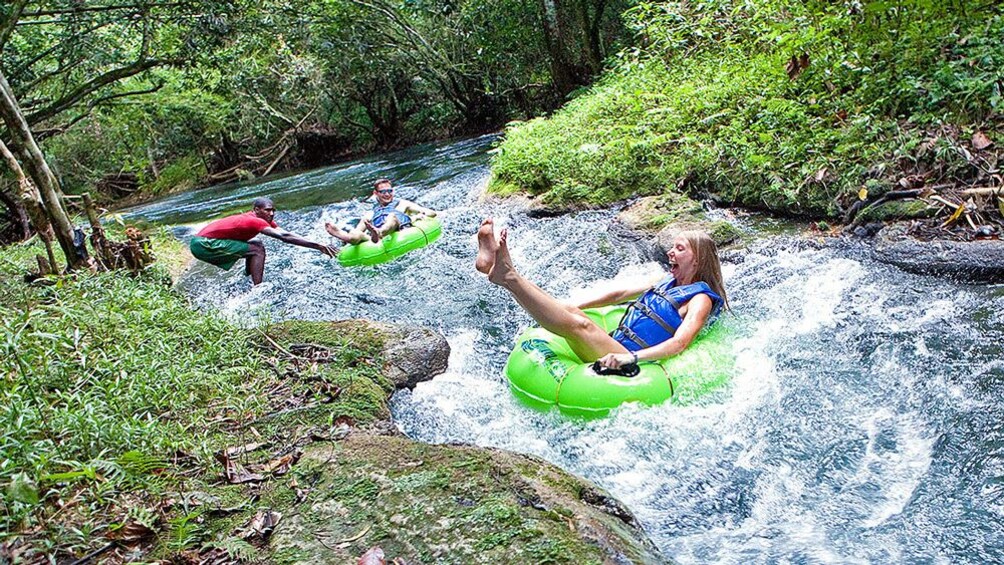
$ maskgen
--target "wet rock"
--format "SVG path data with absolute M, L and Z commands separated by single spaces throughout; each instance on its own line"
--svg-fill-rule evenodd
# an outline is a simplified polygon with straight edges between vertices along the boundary
M 639 527 L 633 516 L 600 488 L 535 457 L 476 447 L 420 444 L 403 437 L 381 437 L 360 432 L 342 442 L 336 458 L 327 446 L 308 447 L 301 464 L 312 468 L 319 479 L 309 502 L 301 504 L 272 536 L 269 549 L 273 554 L 294 555 L 300 563 L 351 563 L 368 550 L 379 545 L 388 563 L 668 563 Z
M 870 222 L 863 225 L 854 226 L 852 233 L 855 237 L 864 238 L 872 237 L 879 233 L 885 226 L 882 222 Z
M 428 328 L 360 319 L 329 322 L 298 322 L 300 340 L 318 342 L 316 335 L 322 332 L 326 334 L 325 339 L 346 338 L 359 345 L 379 347 L 380 355 L 384 362 L 382 369 L 384 374 L 393 384 L 395 389 L 412 388 L 418 384 L 446 371 L 450 350 L 449 342 L 440 334 Z M 303 330 L 311 324 L 321 324 L 315 328 Z M 286 322 L 285 327 L 292 325 Z
M 660 230 L 656 237 L 658 244 L 664 249 L 669 249 L 672 245 L 674 239 L 680 232 L 693 230 L 702 231 L 708 234 L 720 249 L 739 240 L 740 232 L 730 222 L 720 221 L 702 221 L 686 220 L 669 224 Z
M 385 360 L 384 373 L 395 385 L 397 389 L 405 388 L 412 389 L 419 383 L 443 373 L 447 369 L 450 347 L 444 336 L 427 328 L 387 324 L 378 322 L 369 322 L 374 329 L 384 334 L 384 347 L 382 353 Z
M 614 237 L 626 242 L 638 250 L 640 256 L 646 260 L 661 264 L 664 268 L 669 269 L 669 264 L 665 250 L 659 245 L 656 239 L 652 234 L 634 229 L 620 222 L 615 222 L 610 225 L 609 231 Z
M 638 248 L 643 257 L 668 267 L 666 252 L 679 232 L 690 230 L 704 231 L 709 234 L 720 248 L 738 240 L 740 233 L 733 225 L 725 221 L 717 221 L 705 219 L 704 212 L 700 204 L 684 196 L 675 194 L 667 194 L 656 196 L 639 198 L 628 205 L 616 218 L 620 221 L 612 226 L 611 231 L 620 237 L 629 241 Z
M 687 197 L 673 193 L 668 193 L 663 195 L 639 198 L 633 201 L 618 214 L 617 219 L 631 229 L 649 232 L 656 232 L 675 222 L 686 221 L 690 218 L 698 218 L 703 216 L 703 209 L 699 203 Z
M 922 242 L 906 235 L 903 226 L 884 230 L 874 246 L 874 253 L 877 260 L 894 265 L 906 271 L 914 273 L 948 277 L 963 282 L 990 284 L 1004 283 L 1004 241 L 996 240 L 988 240 L 968 242 L 954 241 L 944 241 Z

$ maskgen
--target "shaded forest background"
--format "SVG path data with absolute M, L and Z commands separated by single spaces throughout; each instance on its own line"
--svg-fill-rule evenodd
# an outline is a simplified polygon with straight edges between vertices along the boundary
M 360 152 L 400 147 L 422 141 L 496 130 L 512 119 L 523 119 L 549 112 L 602 71 L 604 58 L 621 47 L 627 34 L 620 18 L 625 0 L 445 0 L 394 2 L 383 0 L 185 0 L 179 1 L 15 0 L 0 7 L 0 67 L 38 143 L 66 194 L 91 190 L 107 200 L 251 177 L 289 168 L 317 167 Z M 29 227 L 18 225 L 16 177 L 6 168 L 0 187 L 6 211 L 0 225 L 8 241 Z
M 883 0 L 831 2 L 778 0 L 661 2 L 632 0 L 170 0 L 113 2 L 105 0 L 15 0 L 0 7 L 0 47 L 6 131 L 0 133 L 6 166 L 0 169 L 0 241 L 15 241 L 52 228 L 72 267 L 70 223 L 60 195 L 90 191 L 98 200 L 115 201 L 327 164 L 360 153 L 509 127 L 493 165 L 495 192 L 527 191 L 551 202 L 601 204 L 642 194 L 682 195 L 798 215 L 851 221 L 858 210 L 895 198 L 938 197 L 892 215 L 930 214 L 932 202 L 967 222 L 975 233 L 1004 214 L 999 163 L 1004 83 L 1004 18 L 1000 4 L 986 0 Z
M 625 12 L 626 25 L 635 32 L 632 46 L 621 51 L 599 82 L 551 116 L 512 126 L 493 162 L 492 191 L 525 191 L 553 204 L 600 205 L 641 195 L 657 195 L 672 209 L 679 200 L 714 202 L 843 223 L 935 216 L 932 228 L 914 235 L 961 238 L 998 237 L 1004 227 L 1004 180 L 1001 173 L 1004 96 L 1004 7 L 998 2 L 976 0 L 772 1 L 702 0 L 686 2 L 640 2 Z

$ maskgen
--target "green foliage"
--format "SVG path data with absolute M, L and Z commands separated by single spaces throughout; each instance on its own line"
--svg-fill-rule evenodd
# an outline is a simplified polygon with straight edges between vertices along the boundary
M 640 3 L 627 14 L 643 45 L 621 52 L 616 70 L 553 116 L 511 125 L 493 160 L 492 191 L 511 192 L 515 186 L 551 201 L 602 203 L 634 196 L 672 191 L 679 185 L 690 195 L 718 194 L 721 198 L 752 207 L 823 216 L 837 215 L 837 200 L 855 193 L 875 165 L 892 162 L 888 175 L 903 175 L 921 160 L 936 161 L 946 174 L 973 175 L 975 171 L 949 137 L 932 133 L 948 124 L 982 123 L 1001 108 L 1004 19 L 999 8 L 982 3 L 939 0 L 864 3 L 861 7 L 819 2 L 704 0 L 697 2 Z M 930 155 L 941 144 L 953 145 L 952 150 Z
M 204 177 L 207 172 L 204 163 L 198 155 L 189 155 L 171 163 L 161 171 L 159 176 L 145 185 L 146 191 L 151 194 L 158 194 L 163 192 L 180 191 L 194 188 Z
M 256 358 L 248 355 L 246 339 L 221 319 L 192 311 L 184 300 L 164 285 L 155 271 L 136 280 L 113 273 L 58 280 L 55 286 L 26 290 L 16 267 L 22 264 L 5 251 L 0 268 L 0 295 L 6 297 L 0 309 L 3 354 L 0 421 L 4 421 L 2 443 L 7 465 L 0 469 L 0 483 L 24 484 L 11 478 L 17 469 L 53 488 L 84 487 L 98 495 L 140 483 L 148 486 L 156 481 L 156 472 L 168 467 L 164 457 L 178 449 L 203 450 L 210 431 L 202 423 L 222 407 L 239 412 L 254 409 L 262 403 L 261 396 L 248 393 L 255 388 Z M 25 497 L 15 493 L 3 502 L 8 508 L 3 530 L 9 531 L 28 514 L 10 512 L 11 502 L 26 503 Z M 220 398 L 221 406 L 209 408 L 209 400 Z
M 535 0 L 464 0 L 460 2 L 408 2 L 332 0 L 266 0 L 262 2 L 202 0 L 153 6 L 109 5 L 93 0 L 26 0 L 27 6 L 6 43 L 0 43 L 5 72 L 35 131 L 46 131 L 44 147 L 69 193 L 90 190 L 103 180 L 138 179 L 143 191 L 154 194 L 206 181 L 206 175 L 241 166 L 259 175 L 286 148 L 281 166 L 312 165 L 356 151 L 397 147 L 431 139 L 496 129 L 508 119 L 536 115 L 555 108 L 568 88 L 587 83 L 600 69 L 605 54 L 626 36 L 619 15 L 627 0 L 592 0 L 555 4 L 562 37 L 547 38 L 542 30 L 543 5 Z M 557 88 L 551 75 L 560 66 L 573 76 L 571 84 Z M 63 98 L 81 88 L 82 95 Z
M 163 283 L 169 278 L 159 263 L 135 279 L 119 273 L 79 274 L 49 281 L 50 286 L 28 286 L 21 278 L 39 246 L 19 245 L 0 249 L 0 448 L 5 456 L 0 463 L 0 540 L 30 532 L 33 544 L 56 543 L 62 551 L 89 552 L 100 528 L 118 529 L 133 521 L 162 533 L 160 552 L 197 548 L 215 535 L 204 505 L 174 504 L 171 511 L 156 502 L 161 497 L 178 497 L 177 492 L 213 492 L 213 498 L 233 498 L 225 486 L 214 485 L 220 468 L 211 455 L 222 448 L 249 442 L 249 438 L 234 435 L 234 422 L 253 423 L 256 432 L 276 439 L 301 426 L 333 427 L 336 419 L 347 416 L 358 426 L 387 416 L 386 398 L 393 386 L 378 374 L 383 363 L 377 356 L 383 341 L 358 336 L 366 346 L 358 349 L 346 335 L 332 336 L 329 323 L 292 322 L 271 328 L 279 340 L 294 344 L 313 341 L 330 350 L 333 362 L 289 369 L 262 354 L 260 331 L 239 329 L 215 315 L 193 310 L 186 299 Z M 339 493 L 349 500 L 372 501 L 381 487 L 370 479 L 344 483 Z M 286 413 L 275 405 L 289 399 L 273 397 L 280 388 L 293 398 L 319 402 L 314 409 Z M 155 249 L 161 259 L 175 257 L 176 247 L 154 232 Z M 247 545 L 228 543 L 214 545 L 236 558 L 249 555 Z M 414 484 L 443 484 L 444 477 L 417 475 Z M 61 512 L 54 501 L 76 500 L 74 514 Z M 174 457 L 185 456 L 196 467 L 180 469 Z M 153 507 L 157 511 L 135 506 L 137 492 Z M 289 377 L 299 371 L 310 372 L 301 379 Z M 332 400 L 325 391 L 338 391 Z
M 51 164 L 59 172 L 65 189 L 70 193 L 91 190 L 91 185 L 106 175 L 129 173 L 137 175 L 140 186 L 154 195 L 164 191 L 190 188 L 201 182 L 207 172 L 203 155 L 212 153 L 233 121 L 234 104 L 223 97 L 187 87 L 180 71 L 160 70 L 155 79 L 165 86 L 156 92 L 138 97 L 125 104 L 103 107 L 80 126 L 47 142 L 46 147 L 51 155 Z M 132 80 L 122 85 L 122 89 L 139 89 L 149 86 L 150 81 Z

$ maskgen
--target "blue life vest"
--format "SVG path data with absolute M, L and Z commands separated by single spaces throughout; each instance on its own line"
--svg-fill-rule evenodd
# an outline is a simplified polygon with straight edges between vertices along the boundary
M 623 345 L 630 351 L 636 351 L 657 345 L 671 338 L 683 321 L 679 313 L 680 307 L 699 294 L 707 294 L 712 300 L 713 306 L 706 325 L 712 324 L 719 314 L 723 300 L 706 283 L 700 282 L 678 287 L 674 278 L 670 276 L 661 281 L 629 305 L 616 330 L 611 334 L 613 338 Z
M 396 209 L 400 201 L 396 198 L 385 206 L 381 206 L 379 201 L 374 205 L 372 215 L 372 222 L 375 227 L 381 227 L 385 222 L 387 217 L 392 214 L 397 216 L 401 229 L 412 225 L 411 218 L 407 215 L 401 212 Z

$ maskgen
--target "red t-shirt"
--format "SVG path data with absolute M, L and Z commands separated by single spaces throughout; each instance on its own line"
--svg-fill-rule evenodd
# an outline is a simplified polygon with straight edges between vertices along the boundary
M 253 211 L 222 218 L 211 222 L 200 230 L 196 235 L 200 237 L 244 241 L 248 241 L 257 235 L 263 230 L 270 227 L 279 228 L 275 222 L 269 222 L 259 217 Z

